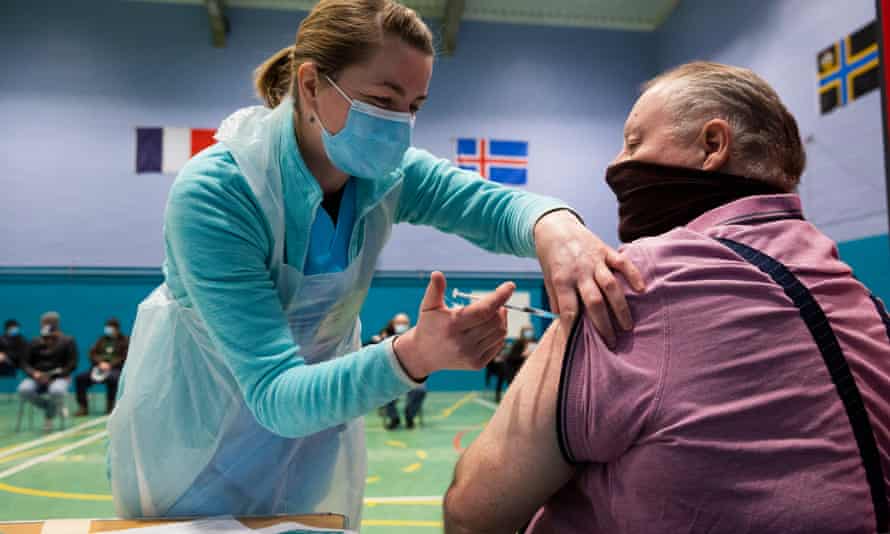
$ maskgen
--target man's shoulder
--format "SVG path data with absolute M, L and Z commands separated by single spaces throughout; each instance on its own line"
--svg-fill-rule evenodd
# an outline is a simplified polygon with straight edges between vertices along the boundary
M 621 251 L 627 255 L 631 260 L 639 260 L 649 265 L 653 275 L 666 274 L 666 270 L 708 268 L 716 261 L 722 261 L 733 257 L 732 251 L 712 237 L 689 229 L 685 227 L 679 227 L 660 235 L 639 239 L 622 247 Z

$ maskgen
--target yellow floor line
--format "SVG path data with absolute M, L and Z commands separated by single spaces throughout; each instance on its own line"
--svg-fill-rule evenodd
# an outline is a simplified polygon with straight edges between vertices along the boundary
M 104 416 L 81 424 L 63 431 L 56 432 L 30 441 L 19 444 L 6 447 L 0 450 L 0 458 L 13 454 L 26 449 L 64 438 L 77 433 L 89 427 L 98 425 L 105 422 L 109 416 Z
M 401 441 L 393 440 L 389 440 L 384 443 L 392 447 L 403 448 L 407 448 L 407 444 Z
M 380 481 L 380 477 L 378 476 L 372 476 L 366 478 L 366 484 L 372 484 L 377 482 Z
M 26 458 L 37 455 L 41 453 L 54 450 L 60 447 L 58 445 L 49 445 L 51 446 L 42 447 L 28 450 L 9 456 L 0 459 L 0 464 L 2 464 L 20 459 Z
M 416 453 L 417 457 L 421 459 L 426 459 L 428 458 L 428 454 L 426 451 L 422 450 L 417 450 Z
M 469 393 L 457 401 L 452 405 L 441 412 L 441 418 L 447 418 L 459 408 L 463 405 L 477 397 L 479 393 L 473 392 Z
M 442 528 L 445 524 L 441 521 L 430 521 L 408 520 L 362 520 L 362 526 L 387 526 L 416 527 L 427 527 Z
M 432 496 L 430 497 L 369 497 L 364 499 L 364 503 L 369 506 L 380 505 L 413 505 L 436 506 L 442 506 L 442 497 Z
M 422 464 L 418 462 L 410 465 L 402 469 L 403 472 L 410 473 L 415 472 L 421 469 L 422 465 Z
M 67 492 L 49 491 L 20 487 L 7 484 L 0 482 L 0 491 L 5 491 L 11 493 L 30 496 L 44 497 L 76 500 L 99 501 L 112 501 L 112 495 L 77 493 Z

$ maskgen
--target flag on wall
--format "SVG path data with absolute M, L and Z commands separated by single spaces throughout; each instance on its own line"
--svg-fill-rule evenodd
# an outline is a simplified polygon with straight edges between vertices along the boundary
M 858 98 L 880 86 L 878 50 L 877 43 L 877 20 L 872 22 L 824 49 L 816 56 L 819 75 L 819 96 L 821 113 L 826 114 Z
M 201 129 L 158 127 L 154 128 L 136 128 L 137 145 L 136 156 L 136 173 L 153 173 L 176 174 L 193 155 L 215 143 L 213 137 L 216 131 L 212 129 Z
M 459 138 L 457 142 L 457 165 L 461 168 L 475 171 L 485 178 L 495 182 L 514 185 L 522 185 L 527 183 L 528 154 L 528 141 L 513 141 L 478 138 Z

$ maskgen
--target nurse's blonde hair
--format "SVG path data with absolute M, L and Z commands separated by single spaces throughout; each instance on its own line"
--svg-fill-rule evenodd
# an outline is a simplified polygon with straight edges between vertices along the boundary
M 268 59 L 255 70 L 255 83 L 257 94 L 269 108 L 275 108 L 287 94 L 294 96 L 294 101 L 298 102 L 294 90 L 294 79 L 301 64 L 312 61 L 319 71 L 333 78 L 345 67 L 364 61 L 382 42 L 384 35 L 393 35 L 426 54 L 435 55 L 432 32 L 415 11 L 391 0 L 321 0 L 301 23 L 297 32 L 295 44 L 281 50 Z

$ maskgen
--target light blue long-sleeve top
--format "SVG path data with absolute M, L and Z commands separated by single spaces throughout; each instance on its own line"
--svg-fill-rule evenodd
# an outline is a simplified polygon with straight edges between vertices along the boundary
M 216 144 L 193 158 L 180 173 L 171 190 L 165 218 L 165 278 L 172 295 L 183 306 L 195 308 L 203 320 L 216 347 L 230 367 L 251 412 L 266 429 L 286 437 L 305 436 L 362 415 L 417 386 L 401 368 L 389 342 L 370 346 L 343 357 L 314 365 L 306 365 L 293 339 L 269 269 L 274 245 L 272 230 L 262 209 L 231 153 L 223 144 Z M 547 212 L 566 207 L 561 201 L 497 185 L 419 149 L 407 151 L 400 171 L 378 180 L 355 179 L 355 214 L 347 258 L 355 258 L 364 240 L 362 217 L 397 188 L 399 192 L 395 212 L 395 222 L 429 225 L 461 236 L 486 250 L 526 257 L 534 257 L 533 226 Z M 300 156 L 292 119 L 280 125 L 281 169 L 285 210 L 285 232 L 289 263 L 298 268 L 305 266 L 312 226 L 322 199 L 322 191 Z

